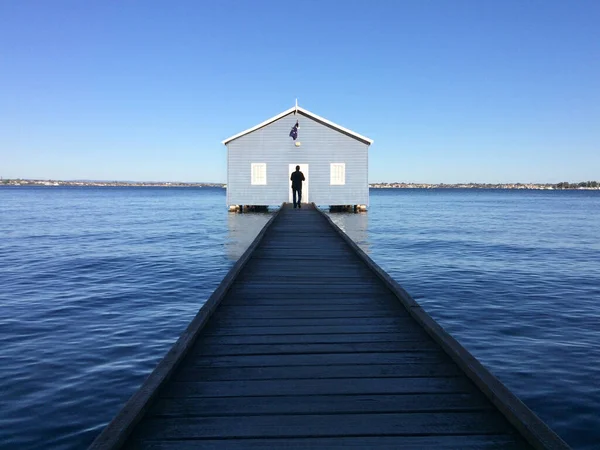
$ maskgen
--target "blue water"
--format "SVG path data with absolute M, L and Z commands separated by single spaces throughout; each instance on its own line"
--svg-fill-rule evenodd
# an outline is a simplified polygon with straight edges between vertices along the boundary
M 0 188 L 0 448 L 82 448 L 89 444 L 155 366 L 270 216 L 266 214 L 227 214 L 224 190 L 189 188 L 20 188 Z M 334 219 L 435 318 L 572 446 L 586 450 L 600 446 L 600 221 L 600 191 L 383 190 L 372 190 L 370 210 L 367 214 L 331 214 Z

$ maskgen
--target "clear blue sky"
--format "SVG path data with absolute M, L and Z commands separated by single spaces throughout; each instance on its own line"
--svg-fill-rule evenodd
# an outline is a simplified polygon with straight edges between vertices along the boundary
M 202 181 L 223 182 L 226 177 L 226 148 L 219 142 L 292 106 L 296 97 L 303 107 L 375 140 L 370 152 L 370 181 L 447 182 L 550 182 L 600 179 L 600 1 L 505 0 L 319 1 L 128 1 L 0 0 L 0 176 L 7 178 Z

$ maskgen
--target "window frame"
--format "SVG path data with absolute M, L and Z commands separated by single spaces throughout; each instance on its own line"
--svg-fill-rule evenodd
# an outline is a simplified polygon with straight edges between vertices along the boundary
M 330 163 L 330 185 L 345 185 L 346 178 L 345 177 L 346 170 L 345 169 L 345 163 Z M 338 175 L 340 174 L 336 170 L 341 167 L 341 181 Z
M 267 185 L 267 163 L 251 163 L 251 185 L 256 185 L 258 186 L 263 185 Z M 259 169 L 264 168 L 263 170 L 262 177 L 255 176 L 255 169 L 261 170 Z

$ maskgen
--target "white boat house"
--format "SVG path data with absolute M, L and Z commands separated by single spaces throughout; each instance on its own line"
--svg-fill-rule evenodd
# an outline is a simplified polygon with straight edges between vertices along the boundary
M 227 205 L 231 211 L 280 205 L 284 202 L 292 202 L 292 194 L 290 176 L 298 165 L 305 176 L 302 192 L 302 203 L 314 203 L 319 206 L 340 207 L 352 207 L 356 210 L 365 210 L 369 203 L 368 168 L 368 150 L 373 140 L 347 129 L 296 105 L 289 109 L 259 124 L 228 138 L 222 142 L 227 148 Z M 297 123 L 296 136 L 291 132 Z

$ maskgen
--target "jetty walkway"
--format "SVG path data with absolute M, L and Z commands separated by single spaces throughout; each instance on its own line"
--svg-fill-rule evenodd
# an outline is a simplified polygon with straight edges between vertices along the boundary
M 523 448 L 570 448 L 546 425 L 420 308 L 418 304 L 320 211 L 311 206 L 295 210 L 287 203 L 272 217 L 175 344 L 137 392 L 89 448 L 193 449 L 322 448 L 449 448 L 472 449 Z

